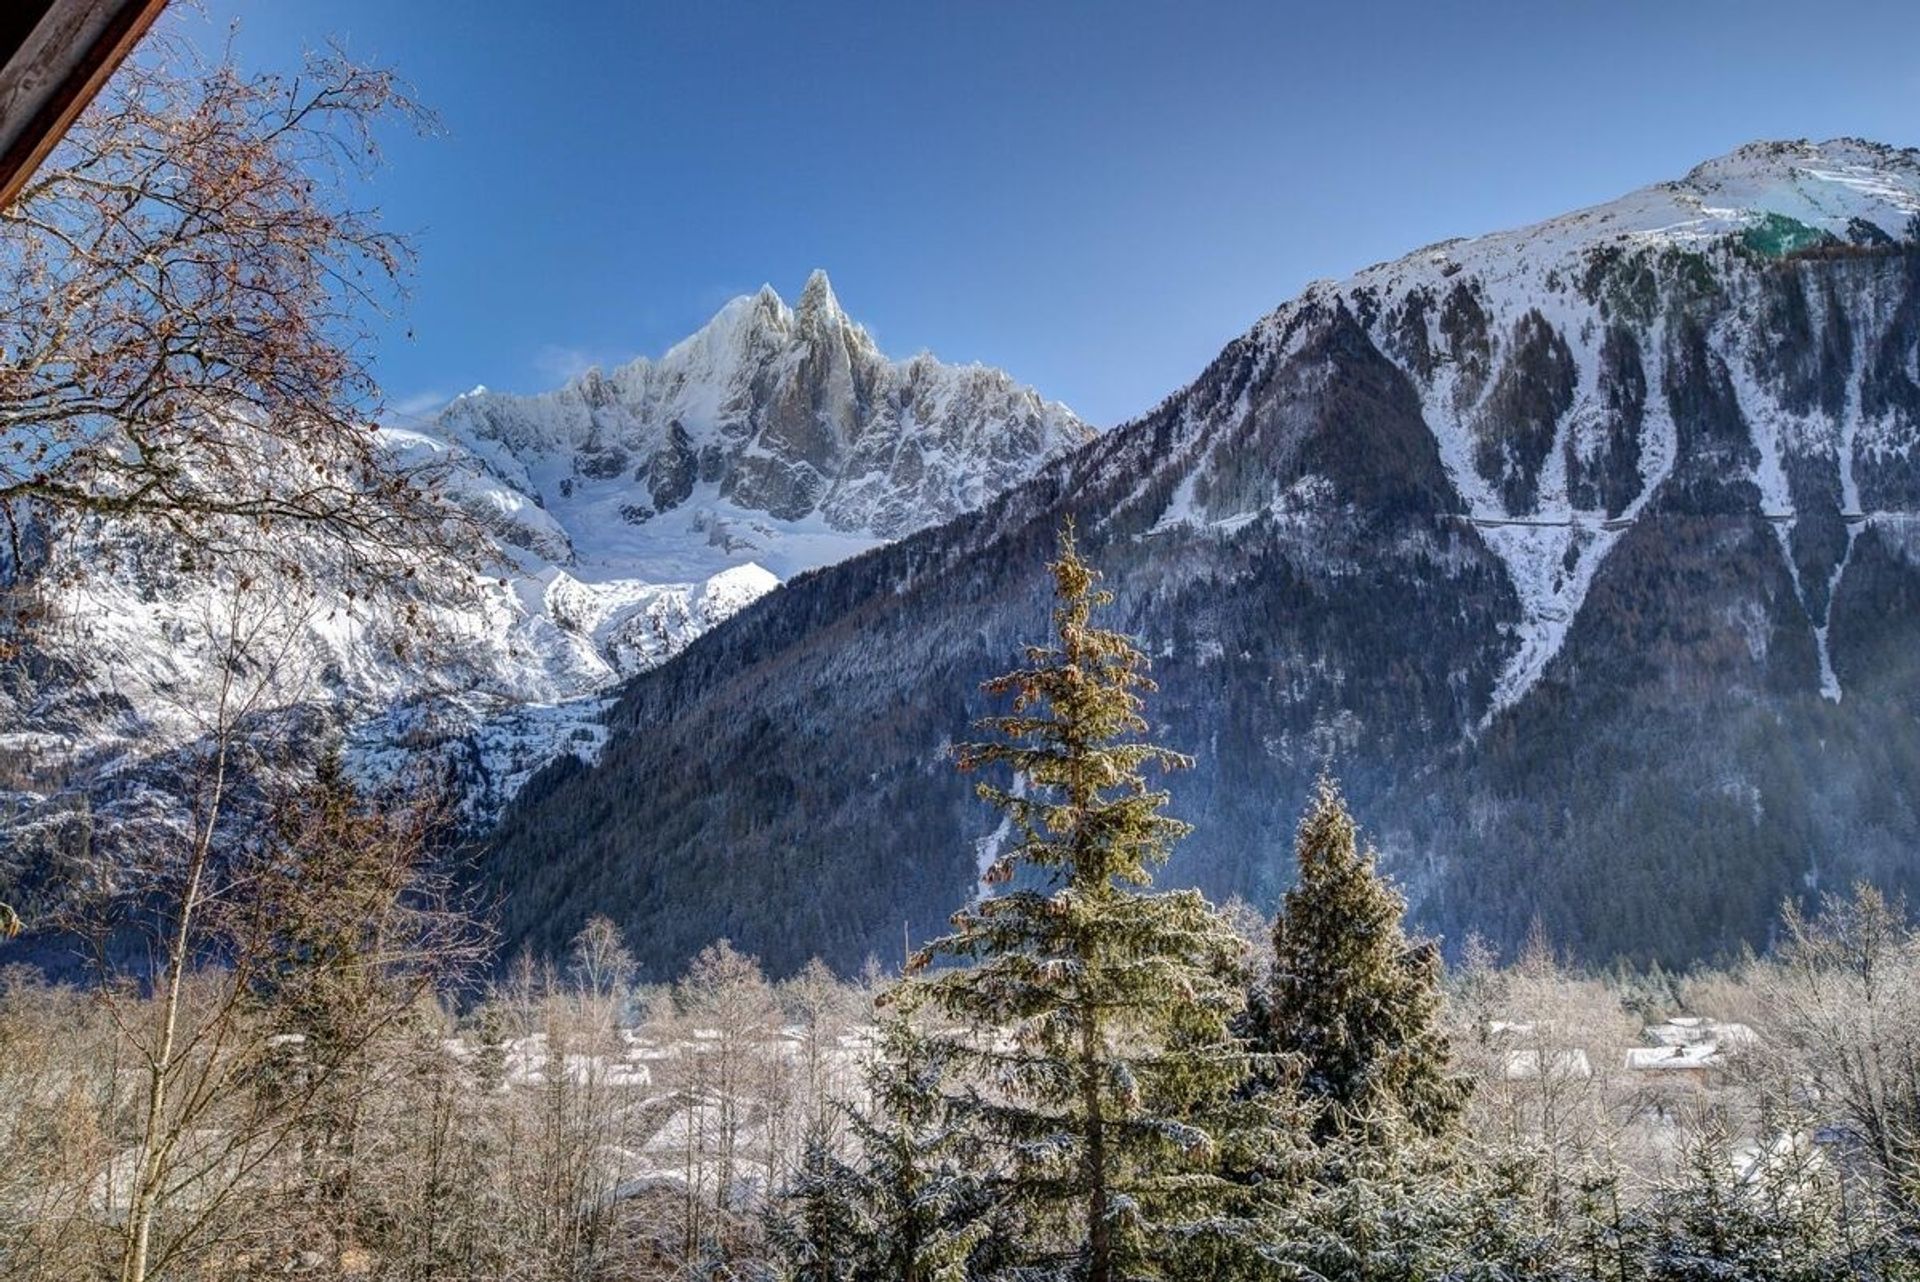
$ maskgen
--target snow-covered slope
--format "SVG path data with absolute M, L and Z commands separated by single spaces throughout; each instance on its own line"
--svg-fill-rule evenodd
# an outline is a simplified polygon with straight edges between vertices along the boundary
M 1755 453 L 1746 470 L 1799 576 L 1793 545 L 1801 503 L 1815 501 L 1850 518 L 1865 517 L 1855 462 L 1863 452 L 1904 461 L 1914 442 L 1895 405 L 1862 406 L 1860 386 L 1877 354 L 1863 343 L 1844 354 L 1847 368 L 1827 371 L 1840 393 L 1826 403 L 1782 390 L 1782 371 L 1770 367 L 1781 305 L 1772 281 L 1714 268 L 1707 256 L 1735 249 L 1762 260 L 1873 249 L 1920 236 L 1920 152 L 1851 139 L 1753 143 L 1700 165 L 1683 178 L 1522 229 L 1442 242 L 1338 282 L 1319 283 L 1265 321 L 1252 338 L 1277 351 L 1303 309 L 1344 306 L 1414 381 L 1449 480 L 1486 543 L 1503 561 L 1521 602 L 1522 618 L 1486 720 L 1518 702 L 1555 656 L 1600 564 L 1668 479 L 1679 447 L 1668 395 L 1676 319 L 1705 324 L 1704 347 L 1727 371 Z M 1805 596 L 1829 699 L 1842 697 L 1826 645 L 1828 582 Z M 1876 317 L 1842 315 L 1849 306 L 1873 310 L 1875 298 L 1840 300 L 1830 317 L 1815 298 L 1805 323 L 1870 333 Z M 1831 473 L 1837 496 L 1788 483 L 1811 463 Z M 1181 520 L 1205 467 L 1188 477 L 1166 519 Z M 1255 513 L 1238 508 L 1208 514 L 1215 523 L 1250 520 Z M 1689 287 L 1703 295 L 1696 310 L 1683 302 Z M 1845 557 L 1821 572 L 1838 579 Z M 1287 496 L 1274 496 L 1274 515 L 1288 508 Z
M 598 723 L 608 687 L 677 653 L 695 637 L 796 574 L 852 556 L 979 504 L 1093 433 L 1068 410 L 988 367 L 945 365 L 928 355 L 890 361 L 842 310 L 824 273 L 815 272 L 792 309 L 770 287 L 727 304 L 705 328 L 659 357 L 585 375 L 551 394 L 520 397 L 475 390 L 435 414 L 380 429 L 397 465 L 435 464 L 449 493 L 493 531 L 499 563 L 481 566 L 473 593 L 405 615 L 357 599 L 315 560 L 309 587 L 276 600 L 280 675 L 264 706 L 304 706 L 346 730 L 353 762 L 376 778 L 415 762 L 425 747 L 445 757 L 473 818 L 485 821 L 555 752 L 593 753 L 605 737 Z M 94 525 L 66 530 L 36 580 L 50 614 L 34 676 L 0 692 L 0 757 L 16 761 L 23 806 L 59 788 L 128 770 L 205 730 L 204 676 L 217 670 L 214 620 L 231 600 L 232 580 L 181 566 L 169 551 Z M 296 564 L 307 560 L 298 532 L 286 531 L 275 554 Z

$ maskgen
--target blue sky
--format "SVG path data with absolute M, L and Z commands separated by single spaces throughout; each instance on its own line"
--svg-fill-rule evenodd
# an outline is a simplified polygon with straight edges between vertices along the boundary
M 661 352 L 733 295 L 769 282 L 791 301 L 811 267 L 826 267 L 843 302 L 888 351 L 998 364 L 1105 426 L 1138 413 L 1191 378 L 1224 342 L 1314 278 L 1337 276 L 1439 239 L 1528 222 L 1670 177 L 1752 138 L 1853 135 L 1920 145 L 1920 5 L 1904 2 L 1807 4 L 1744 0 L 1487 3 L 824 3 L 506 3 L 502 0 L 210 0 L 206 15 L 175 19 L 212 42 L 237 15 L 243 62 L 278 66 L 327 36 L 403 72 L 444 121 L 442 137 L 395 139 L 372 195 L 393 227 L 415 233 L 423 257 L 406 314 L 379 331 L 378 372 L 394 403 L 414 407 L 475 385 L 541 391 L 585 366 Z

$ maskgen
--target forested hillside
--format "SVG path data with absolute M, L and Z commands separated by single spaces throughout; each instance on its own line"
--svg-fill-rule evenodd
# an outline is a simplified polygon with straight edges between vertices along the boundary
M 1920 821 L 1902 784 L 1920 759 L 1913 700 L 1920 485 L 1920 162 L 1912 153 L 1842 142 L 1756 145 L 1620 202 L 1512 233 L 1438 246 L 1303 294 L 1230 345 L 1191 386 L 976 514 L 787 586 L 623 694 L 607 755 L 591 770 L 569 763 L 539 779 L 489 843 L 482 871 L 504 893 L 508 934 L 549 945 L 602 907 L 629 926 L 647 963 L 670 971 L 711 932 L 727 932 L 783 970 L 817 951 L 845 966 L 931 931 L 968 897 L 992 834 L 944 756 L 981 708 L 974 675 L 1032 636 L 1044 620 L 1031 584 L 1057 521 L 1076 515 L 1089 553 L 1111 570 L 1121 618 L 1155 662 L 1158 737 L 1198 761 L 1178 806 L 1202 824 L 1177 875 L 1214 893 L 1271 905 L 1287 882 L 1291 800 L 1331 763 L 1376 823 L 1387 863 L 1409 886 L 1417 919 L 1456 938 L 1471 927 L 1512 945 L 1537 921 L 1584 957 L 1682 963 L 1765 941 L 1780 898 L 1863 877 L 1908 886 Z

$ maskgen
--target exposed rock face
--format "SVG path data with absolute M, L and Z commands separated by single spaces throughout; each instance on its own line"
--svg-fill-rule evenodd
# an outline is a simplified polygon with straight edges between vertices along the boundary
M 927 355 L 891 362 L 842 310 L 824 273 L 815 272 L 791 310 L 769 287 L 728 304 L 707 327 L 660 358 L 636 360 L 605 375 L 595 370 L 559 392 L 527 398 L 480 392 L 456 400 L 434 424 L 436 433 L 465 443 L 506 481 L 584 538 L 589 559 L 599 510 L 615 495 L 633 509 L 633 480 L 641 481 L 653 515 L 665 515 L 691 503 L 875 540 L 894 538 L 970 509 L 1030 473 L 1036 463 L 1087 441 L 1093 432 L 1069 411 L 989 368 L 947 366 Z
M 1065 514 L 1118 590 L 1120 617 L 1155 658 L 1154 736 L 1198 759 L 1174 785 L 1177 810 L 1198 826 L 1172 865 L 1173 878 L 1269 905 L 1288 875 L 1288 837 L 1313 774 L 1330 761 L 1430 925 L 1517 942 L 1535 918 L 1578 953 L 1685 961 L 1763 938 L 1782 898 L 1862 876 L 1919 888 L 1920 809 L 1908 794 L 1920 770 L 1920 154 L 1843 141 L 1754 145 L 1622 200 L 1512 233 L 1445 243 L 1306 292 L 1233 342 L 1191 386 L 984 508 L 764 600 L 626 690 L 598 767 L 556 769 L 532 784 L 487 857 L 515 934 L 554 946 L 590 911 L 614 911 L 663 975 L 720 933 L 788 968 L 817 952 L 848 966 L 897 942 L 902 918 L 924 935 L 971 892 L 987 818 L 943 756 L 984 707 L 975 685 L 1045 629 L 1043 561 Z

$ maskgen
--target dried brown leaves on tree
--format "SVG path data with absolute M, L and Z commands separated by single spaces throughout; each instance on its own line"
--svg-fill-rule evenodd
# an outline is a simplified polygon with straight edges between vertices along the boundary
M 121 69 L 15 204 L 0 215 L 0 517 L 16 555 L 37 521 L 79 516 L 153 529 L 195 564 L 272 547 L 273 532 L 295 526 L 326 536 L 314 542 L 358 590 L 413 586 L 433 560 L 472 538 L 429 474 L 399 472 L 381 449 L 372 424 L 381 404 L 369 363 L 369 322 L 394 300 L 411 261 L 410 245 L 355 200 L 357 184 L 379 163 L 378 131 L 390 123 L 425 124 L 428 119 L 393 73 L 355 64 L 336 49 L 309 54 L 298 75 L 243 75 L 229 59 L 207 63 L 164 34 Z

